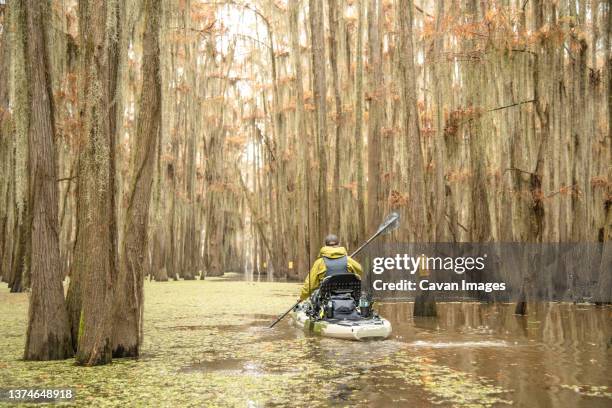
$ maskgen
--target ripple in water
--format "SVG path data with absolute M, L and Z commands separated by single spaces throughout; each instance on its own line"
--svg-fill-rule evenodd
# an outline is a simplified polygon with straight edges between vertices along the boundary
M 415 341 L 407 345 L 413 347 L 438 348 L 468 348 L 491 347 L 507 347 L 510 345 L 504 341 L 473 341 L 451 342 L 441 342 L 419 341 Z

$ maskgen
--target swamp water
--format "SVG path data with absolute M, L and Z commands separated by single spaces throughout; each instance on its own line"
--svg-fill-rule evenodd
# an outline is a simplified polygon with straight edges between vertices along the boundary
M 473 303 L 438 304 L 438 319 L 415 319 L 411 317 L 412 304 L 379 304 L 377 310 L 393 324 L 393 332 L 389 340 L 360 343 L 309 336 L 290 326 L 287 318 L 271 330 L 266 325 L 295 301 L 299 286 L 291 283 L 258 283 L 231 279 L 215 278 L 203 281 L 153 282 L 145 284 L 145 335 L 142 356 L 139 360 L 115 360 L 111 365 L 89 368 L 75 366 L 72 360 L 53 362 L 21 362 L 27 322 L 27 294 L 9 294 L 7 288 L 0 289 L 0 387 L 73 387 L 76 392 L 76 404 L 100 407 L 111 406 L 309 407 L 340 406 L 386 407 L 391 406 L 428 407 L 434 405 L 444 407 L 612 407 L 612 309 L 583 305 L 554 304 L 531 306 L 529 317 L 514 316 L 512 305 L 481 305 Z

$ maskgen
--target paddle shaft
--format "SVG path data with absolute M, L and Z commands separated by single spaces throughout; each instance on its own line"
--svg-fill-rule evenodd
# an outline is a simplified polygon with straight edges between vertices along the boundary
M 364 248 L 373 240 L 380 235 L 383 231 L 384 230 L 379 230 L 371 237 L 365 242 L 357 249 L 350 255 L 350 257 L 354 257 L 357 254 Z
M 273 322 L 269 327 L 270 328 L 272 328 L 281 320 L 290 312 L 300 303 L 301 303 L 301 300 L 298 300 L 295 304 L 282 315 Z

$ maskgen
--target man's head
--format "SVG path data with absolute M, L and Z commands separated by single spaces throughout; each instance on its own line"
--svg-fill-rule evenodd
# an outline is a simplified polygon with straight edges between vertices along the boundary
M 339 244 L 339 240 L 337 236 L 333 234 L 330 234 L 325 237 L 325 245 L 328 246 L 338 246 Z

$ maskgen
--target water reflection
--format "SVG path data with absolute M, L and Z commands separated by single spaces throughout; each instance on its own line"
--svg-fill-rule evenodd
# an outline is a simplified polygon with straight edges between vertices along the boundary
M 380 313 L 393 322 L 395 340 L 401 342 L 418 354 L 455 369 L 492 379 L 499 385 L 514 392 L 510 399 L 519 406 L 564 407 L 609 407 L 612 403 L 609 398 L 589 396 L 590 387 L 580 389 L 580 385 L 605 386 L 604 391 L 609 393 L 612 385 L 610 370 L 612 359 L 612 308 L 567 304 L 530 304 L 530 314 L 526 316 L 513 315 L 513 305 L 506 304 L 452 303 L 438 304 L 439 318 L 413 318 L 411 303 L 379 304 Z

